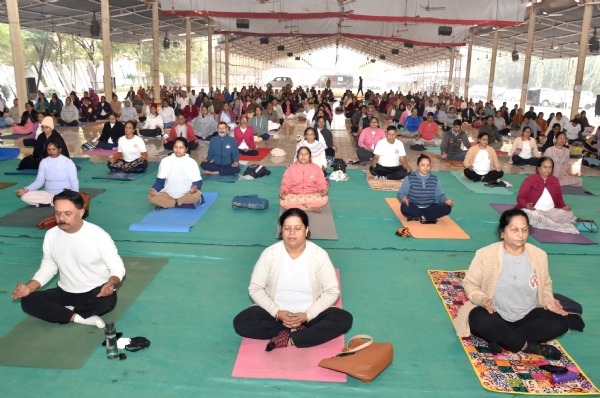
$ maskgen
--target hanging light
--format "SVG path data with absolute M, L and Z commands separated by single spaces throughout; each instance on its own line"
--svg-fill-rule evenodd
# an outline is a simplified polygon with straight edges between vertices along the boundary
M 163 41 L 163 47 L 166 51 L 167 50 L 170 48 L 170 41 L 168 37 L 168 33 L 169 32 L 165 31 L 165 37 Z

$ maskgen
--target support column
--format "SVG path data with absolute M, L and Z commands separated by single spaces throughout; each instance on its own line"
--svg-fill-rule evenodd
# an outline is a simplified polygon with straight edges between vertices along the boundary
M 159 60 L 159 18 L 158 1 L 152 3 L 152 24 L 153 46 L 153 78 L 152 83 L 154 87 L 155 93 L 155 99 L 159 97 L 158 93 L 160 92 L 159 85 L 160 87 Z
M 497 52 L 499 37 L 499 33 L 497 28 L 494 33 L 492 53 L 490 69 L 487 100 L 488 102 L 492 100 L 493 88 L 494 84 L 495 72 Z
M 111 60 L 110 22 L 110 11 L 109 0 L 101 0 L 101 21 L 102 37 L 103 59 L 103 67 L 104 75 L 103 79 L 105 96 L 108 102 L 112 101 L 112 94 L 113 90 L 112 83 Z
M 229 37 L 228 33 L 225 37 L 225 89 L 226 87 L 229 91 L 230 68 L 230 56 L 229 41 Z
M 208 84 L 209 88 L 214 86 L 213 85 L 213 46 L 212 42 L 214 41 L 212 39 L 213 27 L 209 25 L 211 24 L 211 20 L 209 18 L 208 24 L 209 22 L 207 38 L 208 43 Z
M 454 64 L 455 52 L 455 48 L 453 47 L 451 47 L 451 51 L 449 68 L 448 85 L 450 88 L 453 84 L 453 72 Z M 448 92 L 450 92 L 450 90 L 448 87 Z
M 191 19 L 186 17 L 186 86 L 191 86 Z
M 469 33 L 468 46 L 468 52 L 466 70 L 465 81 L 464 96 L 464 100 L 467 104 L 469 101 L 468 93 L 469 89 L 469 85 L 471 65 L 472 56 L 473 42 L 473 36 L 472 29 Z
M 25 76 L 25 69 L 22 48 L 22 43 L 20 33 L 20 20 L 18 10 L 18 4 L 17 0 L 7 0 L 6 3 L 12 54 L 15 79 L 17 93 L 19 112 L 21 115 L 25 110 L 25 105 L 28 100 Z M 7 103 L 9 107 L 11 106 Z
M 525 59 L 522 84 L 520 107 L 525 111 L 527 93 L 529 86 L 529 80 L 531 60 L 533 49 L 535 28 L 536 18 L 536 4 L 532 3 L 530 10 L 530 15 L 528 24 L 528 35 Z
M 573 100 L 572 102 L 570 119 L 573 119 L 578 112 L 580 103 L 580 98 L 587 51 L 588 38 L 593 11 L 593 4 L 586 4 L 584 10 L 580 38 L 579 52 L 577 62 L 576 72 L 573 93 Z

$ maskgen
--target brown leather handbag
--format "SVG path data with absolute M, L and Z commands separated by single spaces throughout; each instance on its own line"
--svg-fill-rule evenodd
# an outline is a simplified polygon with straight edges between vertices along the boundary
M 347 345 L 342 351 L 331 358 L 327 358 L 320 361 L 319 366 L 325 368 L 345 373 L 364 382 L 370 382 L 382 372 L 393 360 L 393 347 L 391 343 L 377 343 L 373 341 L 373 337 L 368 335 L 356 335 L 349 340 Z

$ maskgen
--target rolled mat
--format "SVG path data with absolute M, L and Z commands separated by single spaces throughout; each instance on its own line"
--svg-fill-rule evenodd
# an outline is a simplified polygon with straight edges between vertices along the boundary
M 0 218 L 0 227 L 10 227 L 33 228 L 41 221 L 54 213 L 54 207 L 47 207 L 25 206 Z M 105 189 L 87 188 L 80 188 L 81 193 L 82 192 L 88 193 L 92 199 L 105 191 Z M 91 205 L 90 212 L 94 212 L 94 209 Z
M 83 151 L 83 155 L 90 156 L 113 156 L 117 151 L 117 147 L 113 150 L 109 150 L 99 149 L 97 148 L 95 149 L 84 152 Z
M 392 191 L 397 192 L 400 188 L 402 184 L 403 180 L 385 180 L 375 179 L 373 175 L 367 170 L 362 170 L 366 175 L 366 180 L 372 190 L 388 191 Z
M 160 162 L 148 162 L 148 166 L 146 170 L 142 173 L 121 173 L 111 172 L 104 175 L 97 176 L 93 176 L 92 179 L 101 179 L 121 181 L 132 181 L 141 178 L 150 174 L 155 175 L 155 174 L 159 167 Z
M 16 158 L 18 157 L 20 153 L 20 149 L 18 148 L 0 148 L 0 161 L 2 161 L 11 159 Z
M 595 194 L 586 190 L 582 187 L 574 186 L 562 186 L 561 188 L 563 195 L 572 195 L 591 196 L 595 196 Z
M 259 161 L 263 159 L 268 155 L 269 155 L 271 151 L 274 148 L 257 148 L 258 154 L 259 155 L 253 156 L 248 156 L 241 154 L 239 155 L 239 159 L 242 160 L 252 160 Z
M 424 152 L 424 154 L 437 159 L 445 165 L 449 167 L 460 168 L 464 168 L 464 165 L 462 160 L 445 160 L 440 158 L 441 154 L 427 151 L 428 152 Z
M 451 172 L 452 175 L 467 188 L 472 192 L 477 193 L 493 194 L 510 195 L 514 195 L 514 193 L 509 190 L 505 187 L 493 187 L 485 186 L 486 183 L 482 182 L 474 182 L 465 178 L 463 172 L 458 171 L 456 172 Z
M 309 219 L 310 237 L 313 240 L 338 240 L 338 236 L 330 204 L 328 202 L 322 209 L 322 213 L 308 212 L 307 213 Z M 281 230 L 278 224 L 277 227 L 276 238 L 279 238 Z M 279 216 L 287 209 L 280 207 Z
M 554 243 L 571 244 L 590 245 L 599 244 L 591 240 L 582 234 L 572 234 L 542 229 L 535 228 L 531 227 L 529 235 L 541 243 Z M 500 213 L 502 213 L 507 210 L 514 208 L 515 205 L 511 204 L 498 204 L 492 203 L 489 205 Z
M 265 351 L 268 340 L 260 340 L 243 338 L 231 376 L 238 378 L 282 379 L 329 382 L 347 382 L 346 374 L 319 367 L 318 364 L 322 359 L 331 357 L 340 352 L 344 345 L 344 336 L 341 335 L 319 346 L 307 348 L 298 348 L 294 346 L 289 346 L 285 348 L 276 349 L 270 352 Z M 341 294 L 334 306 L 342 308 Z M 336 269 L 339 284 L 340 278 L 339 269 Z
M 196 224 L 218 197 L 218 193 L 214 192 L 201 192 L 205 202 L 203 205 L 196 205 L 196 209 L 186 209 L 176 208 L 157 210 L 153 210 L 138 223 L 130 224 L 129 231 L 144 232 L 172 232 L 187 233 Z
M 202 174 L 202 178 L 203 182 L 211 181 L 216 182 L 231 183 L 235 183 L 239 180 L 238 174 L 230 175 L 222 175 Z
M 76 369 L 81 368 L 104 338 L 104 330 L 96 327 L 71 323 L 64 325 L 50 323 L 28 316 L 20 322 L 10 331 L 0 339 L 0 365 L 7 366 L 22 366 L 44 368 L 69 369 Z M 127 274 L 117 292 L 118 296 L 116 308 L 101 317 L 105 320 L 119 321 L 125 312 L 161 270 L 169 260 L 165 258 L 123 257 Z M 103 351 L 102 356 L 95 358 L 99 361 L 106 361 L 106 357 Z
M 401 222 L 403 226 L 408 228 L 412 237 L 416 238 L 435 239 L 459 239 L 463 240 L 470 239 L 470 236 L 448 216 L 441 217 L 436 224 L 422 224 L 418 221 L 414 221 L 408 222 L 406 218 L 400 211 L 400 201 L 396 198 L 385 198 L 386 202 L 390 207 L 396 216 Z
M 14 182 L 7 182 L 9 183 L 0 182 L 0 190 L 16 185 L 16 183 Z
M 494 392 L 543 395 L 582 395 L 591 394 L 596 395 L 600 392 L 556 339 L 547 343 L 556 347 L 562 352 L 561 360 L 549 360 L 545 357 L 521 352 L 515 353 L 503 350 L 500 354 L 493 354 L 489 352 L 487 342 L 480 338 L 472 336 L 459 339 L 483 388 Z M 462 286 L 466 271 L 451 271 L 429 270 L 428 274 L 451 320 L 457 316 L 458 310 L 468 300 Z M 579 374 L 578 379 L 564 383 L 552 383 L 551 378 L 551 373 L 541 370 L 539 366 L 548 364 L 564 367 Z

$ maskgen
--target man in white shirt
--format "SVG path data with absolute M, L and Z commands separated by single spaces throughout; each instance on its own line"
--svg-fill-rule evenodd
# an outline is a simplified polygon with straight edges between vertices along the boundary
M 380 140 L 377 144 L 373 153 L 370 170 L 371 174 L 377 179 L 401 180 L 413 171 L 407 163 L 404 145 L 401 141 L 396 139 L 397 131 L 395 126 L 391 125 L 387 127 L 386 136 L 386 140 Z
M 53 197 L 57 227 L 47 230 L 43 244 L 43 258 L 39 269 L 30 282 L 26 284 L 18 283 L 12 294 L 12 299 L 21 299 L 22 310 L 37 318 L 54 323 L 65 324 L 72 322 L 104 328 L 104 322 L 99 316 L 114 310 L 117 302 L 116 289 L 126 273 L 123 262 L 111 237 L 99 227 L 83 220 L 84 211 L 84 201 L 80 194 L 70 190 L 66 190 Z M 58 271 L 60 275 L 58 287 L 40 291 L 36 291 L 51 280 Z
M 189 98 L 186 91 L 182 91 L 180 96 L 177 97 L 177 102 L 180 109 L 183 110 L 188 104 Z
M 555 123 L 557 123 L 561 125 L 561 131 L 565 131 L 568 121 L 566 118 L 564 118 L 561 112 L 557 112 L 555 116 L 552 120 L 551 123 L 548 124 L 548 128 L 546 132 L 546 136 L 548 135 Z

